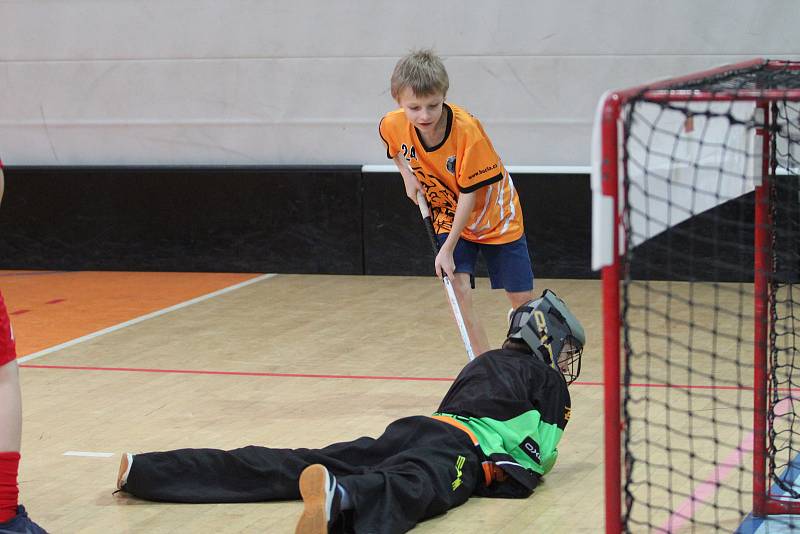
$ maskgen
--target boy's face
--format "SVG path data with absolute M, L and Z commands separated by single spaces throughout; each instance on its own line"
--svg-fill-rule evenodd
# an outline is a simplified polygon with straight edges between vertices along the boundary
M 399 94 L 397 102 L 404 112 L 407 119 L 419 130 L 423 133 L 433 133 L 443 118 L 443 111 L 444 95 L 438 93 L 424 96 L 417 96 L 410 87 L 405 87 Z

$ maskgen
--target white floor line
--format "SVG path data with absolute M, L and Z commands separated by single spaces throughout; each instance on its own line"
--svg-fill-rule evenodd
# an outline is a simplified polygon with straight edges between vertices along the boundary
M 78 344 L 83 342 L 88 341 L 138 323 L 175 311 L 212 298 L 264 280 L 278 275 L 274 273 L 268 273 L 245 281 L 195 298 L 124 322 L 48 348 L 17 359 L 17 362 L 21 364 Z
M 101 452 L 79 451 L 67 451 L 62 455 L 66 456 L 83 457 L 91 457 L 106 458 L 114 456 L 115 453 L 107 452 Z

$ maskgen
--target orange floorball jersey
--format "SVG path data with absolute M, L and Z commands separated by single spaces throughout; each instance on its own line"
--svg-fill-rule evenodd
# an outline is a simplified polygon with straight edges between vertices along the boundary
M 511 178 L 479 121 L 463 109 L 453 104 L 444 103 L 444 112 L 448 117 L 443 141 L 435 147 L 426 147 L 417 130 L 406 118 L 402 109 L 390 112 L 383 117 L 379 127 L 380 135 L 387 147 L 387 157 L 393 159 L 395 155 L 402 154 L 421 183 L 432 210 L 434 227 L 437 233 L 448 233 L 451 228 L 460 192 L 476 192 L 475 207 L 461 236 L 470 241 L 491 244 L 510 243 L 523 235 L 523 219 L 518 197 Z

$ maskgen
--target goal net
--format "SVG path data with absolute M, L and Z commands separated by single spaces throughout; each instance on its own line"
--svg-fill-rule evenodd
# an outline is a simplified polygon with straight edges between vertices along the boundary
M 608 532 L 735 531 L 747 515 L 800 514 L 800 423 L 794 415 L 800 404 L 800 67 L 800 62 L 754 60 L 635 88 L 605 94 L 598 108 L 593 151 L 593 265 L 603 270 L 606 410 L 606 511 Z

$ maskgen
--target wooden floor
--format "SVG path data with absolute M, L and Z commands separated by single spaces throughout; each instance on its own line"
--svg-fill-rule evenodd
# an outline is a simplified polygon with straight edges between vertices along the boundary
M 439 282 L 433 278 L 401 277 L 131 273 L 49 273 L 0 272 L 0 282 L 18 338 L 24 401 L 23 456 L 20 477 L 21 499 L 36 520 L 53 532 L 87 533 L 246 532 L 291 533 L 302 504 L 294 502 L 212 505 L 179 505 L 152 503 L 112 494 L 120 453 L 191 447 L 232 448 L 249 444 L 283 447 L 315 447 L 364 435 L 378 435 L 390 421 L 410 414 L 430 414 L 467 359 Z M 560 448 L 560 461 L 529 500 L 473 499 L 463 506 L 417 527 L 419 533 L 458 533 L 599 532 L 603 524 L 603 496 L 600 284 L 593 280 L 537 280 L 537 292 L 549 286 L 565 299 L 582 322 L 588 337 L 581 380 L 572 386 L 573 415 Z M 502 292 L 488 290 L 488 281 L 479 279 L 475 297 L 492 341 L 498 345 L 504 336 L 508 305 Z

